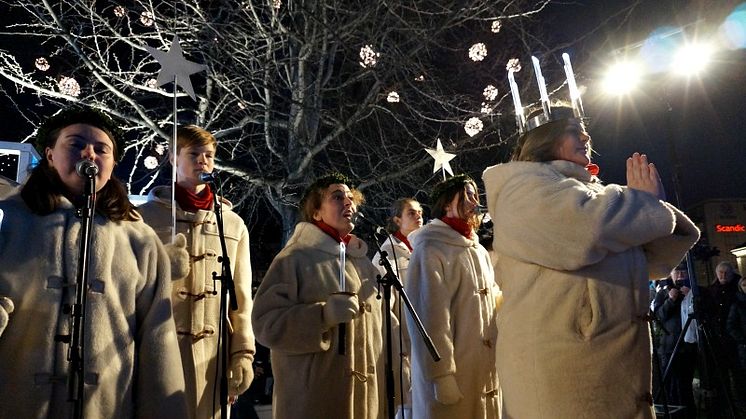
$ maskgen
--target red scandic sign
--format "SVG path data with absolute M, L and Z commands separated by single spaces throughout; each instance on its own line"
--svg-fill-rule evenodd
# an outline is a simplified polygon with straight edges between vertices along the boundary
M 741 233 L 746 232 L 746 227 L 742 224 L 729 225 L 725 225 L 717 224 L 716 227 L 716 232 L 719 233 Z

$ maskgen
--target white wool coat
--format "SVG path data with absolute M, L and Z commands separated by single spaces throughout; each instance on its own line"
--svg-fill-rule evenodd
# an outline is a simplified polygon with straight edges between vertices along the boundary
M 423 341 L 417 335 L 412 338 L 412 418 L 452 419 L 498 418 L 498 383 L 495 365 L 495 343 L 497 335 L 495 296 L 497 289 L 488 252 L 479 243 L 475 233 L 468 239 L 437 218 L 408 236 L 414 248 L 407 272 L 407 291 L 414 306 L 442 359 L 438 362 L 434 362 Z M 452 405 L 443 405 L 434 399 L 434 379 L 453 374 L 464 398 Z M 416 330 L 411 318 L 407 317 L 409 330 Z
M 698 229 L 682 212 L 648 193 L 617 185 L 603 185 L 582 167 L 566 160 L 546 163 L 514 162 L 489 167 L 483 174 L 489 210 L 494 223 L 494 248 L 497 254 L 495 274 L 504 296 L 499 319 L 500 334 L 497 345 L 497 360 L 504 401 L 504 417 L 514 419 L 551 418 L 653 418 L 651 391 L 651 345 L 646 315 L 648 311 L 648 279 L 665 276 L 699 237 Z
M 394 374 L 395 400 L 396 405 L 406 405 L 411 406 L 411 348 L 409 332 L 406 321 L 408 310 L 398 293 L 392 287 L 392 313 L 394 317 L 392 324 L 393 328 L 392 333 L 393 370 Z M 411 254 L 406 244 L 393 235 L 389 235 L 385 241 L 380 245 L 382 251 L 387 252 L 389 263 L 406 290 L 406 274 Z M 383 277 L 387 271 L 380 263 L 381 254 L 377 251 L 371 261 L 376 266 Z M 402 399 L 401 388 L 404 388 L 404 394 Z
M 217 259 L 222 253 L 214 211 L 200 210 L 193 213 L 182 210 L 176 203 L 177 232 L 185 234 L 187 238 L 187 249 L 191 256 L 190 272 L 186 278 L 173 278 L 172 302 L 182 358 L 191 418 L 201 419 L 211 417 L 220 418 L 220 380 L 218 348 L 218 335 L 221 282 L 212 280 L 213 271 L 220 276 L 223 269 Z M 226 244 L 239 310 L 229 311 L 230 327 L 230 354 L 244 352 L 254 356 L 255 344 L 251 321 L 252 302 L 251 297 L 252 277 L 248 231 L 242 219 L 232 211 L 232 203 L 221 197 Z M 147 202 L 138 208 L 146 223 L 152 227 L 164 243 L 171 242 L 171 187 L 163 186 L 151 189 Z
M 384 417 L 384 399 L 381 319 L 382 315 L 381 303 L 376 298 L 376 269 L 366 257 L 367 245 L 354 237 L 347 246 L 345 270 L 347 291 L 358 293 L 361 311 L 346 327 L 345 355 L 338 354 L 338 327 L 325 328 L 322 318 L 323 307 L 329 295 L 339 291 L 339 243 L 312 223 L 300 222 L 283 250 L 275 257 L 256 294 L 253 316 L 254 329 L 259 342 L 270 348 L 274 376 L 273 419 L 329 419 L 371 419 Z
M 85 416 L 91 418 L 148 418 L 185 417 L 184 381 L 170 304 L 170 264 L 164 249 L 152 229 L 140 221 L 111 222 L 97 215 L 94 221 L 85 327 Z M 63 306 L 74 303 L 81 225 L 70 202 L 64 199 L 60 207 L 48 216 L 33 215 L 17 193 L 0 204 L 5 216 L 0 229 L 0 295 L 10 297 L 15 305 L 9 324 L 0 340 L 0 418 L 64 418 L 72 416 L 72 403 L 67 401 L 68 345 L 54 341 L 55 335 L 70 333 L 70 315 L 63 313 Z

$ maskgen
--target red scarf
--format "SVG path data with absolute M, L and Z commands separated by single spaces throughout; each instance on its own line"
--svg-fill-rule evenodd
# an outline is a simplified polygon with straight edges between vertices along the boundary
M 409 250 L 411 253 L 413 249 L 410 243 L 405 235 L 402 234 L 400 230 L 398 230 L 394 233 L 394 237 L 404 243 Z
M 329 225 L 322 221 L 318 221 L 314 220 L 313 224 L 315 225 L 328 235 L 330 236 L 338 242 L 343 242 L 347 245 L 350 241 L 352 237 L 349 233 L 346 236 L 342 237 L 337 230 Z
M 600 167 L 598 165 L 594 164 L 591 163 L 585 167 L 588 172 L 593 176 L 597 176 L 598 175 L 600 171 Z
M 473 230 L 470 224 L 466 221 L 462 219 L 453 217 L 445 217 L 445 216 L 439 219 L 468 239 L 471 239 L 471 237 Z
M 175 199 L 182 210 L 190 212 L 195 212 L 199 210 L 211 210 L 213 203 L 214 195 L 209 185 L 204 185 L 206 186 L 201 193 L 197 194 L 177 184 L 176 183 L 175 192 Z

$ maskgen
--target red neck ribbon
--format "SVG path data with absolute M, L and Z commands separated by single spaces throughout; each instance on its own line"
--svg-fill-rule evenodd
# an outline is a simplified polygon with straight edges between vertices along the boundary
M 406 236 L 402 234 L 400 230 L 398 230 L 394 233 L 394 237 L 395 237 L 406 245 L 406 246 L 411 253 L 413 249 L 409 241 Z
M 175 192 L 175 200 L 184 211 L 195 212 L 198 210 L 208 210 L 212 208 L 214 196 L 213 192 L 211 190 L 209 185 L 205 185 L 206 187 L 198 194 L 181 186 L 176 183 Z
M 313 224 L 315 225 L 328 235 L 334 239 L 338 242 L 348 244 L 352 237 L 349 233 L 346 236 L 342 237 L 337 230 L 329 225 L 322 221 L 318 221 L 314 220 Z
M 471 234 L 473 230 L 470 224 L 466 221 L 462 219 L 453 217 L 442 217 L 439 219 L 468 239 L 471 239 Z

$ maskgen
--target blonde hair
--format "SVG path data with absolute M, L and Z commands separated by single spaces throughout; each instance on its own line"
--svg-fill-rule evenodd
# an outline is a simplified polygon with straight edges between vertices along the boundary
M 543 124 L 527 132 L 520 137 L 514 149 L 511 157 L 511 161 L 521 161 L 544 162 L 556 160 L 556 151 L 559 144 L 558 140 L 564 135 L 569 119 L 565 118 Z M 543 112 L 540 108 L 531 112 L 527 118 L 530 119 Z M 571 112 L 572 108 L 565 106 L 556 106 L 552 108 L 561 108 L 566 112 Z M 591 141 L 589 139 L 588 144 L 592 151 Z
M 212 145 L 217 149 L 217 139 L 208 131 L 195 125 L 186 125 L 178 128 L 177 133 L 177 145 L 178 149 L 189 147 L 196 147 L 208 145 Z

